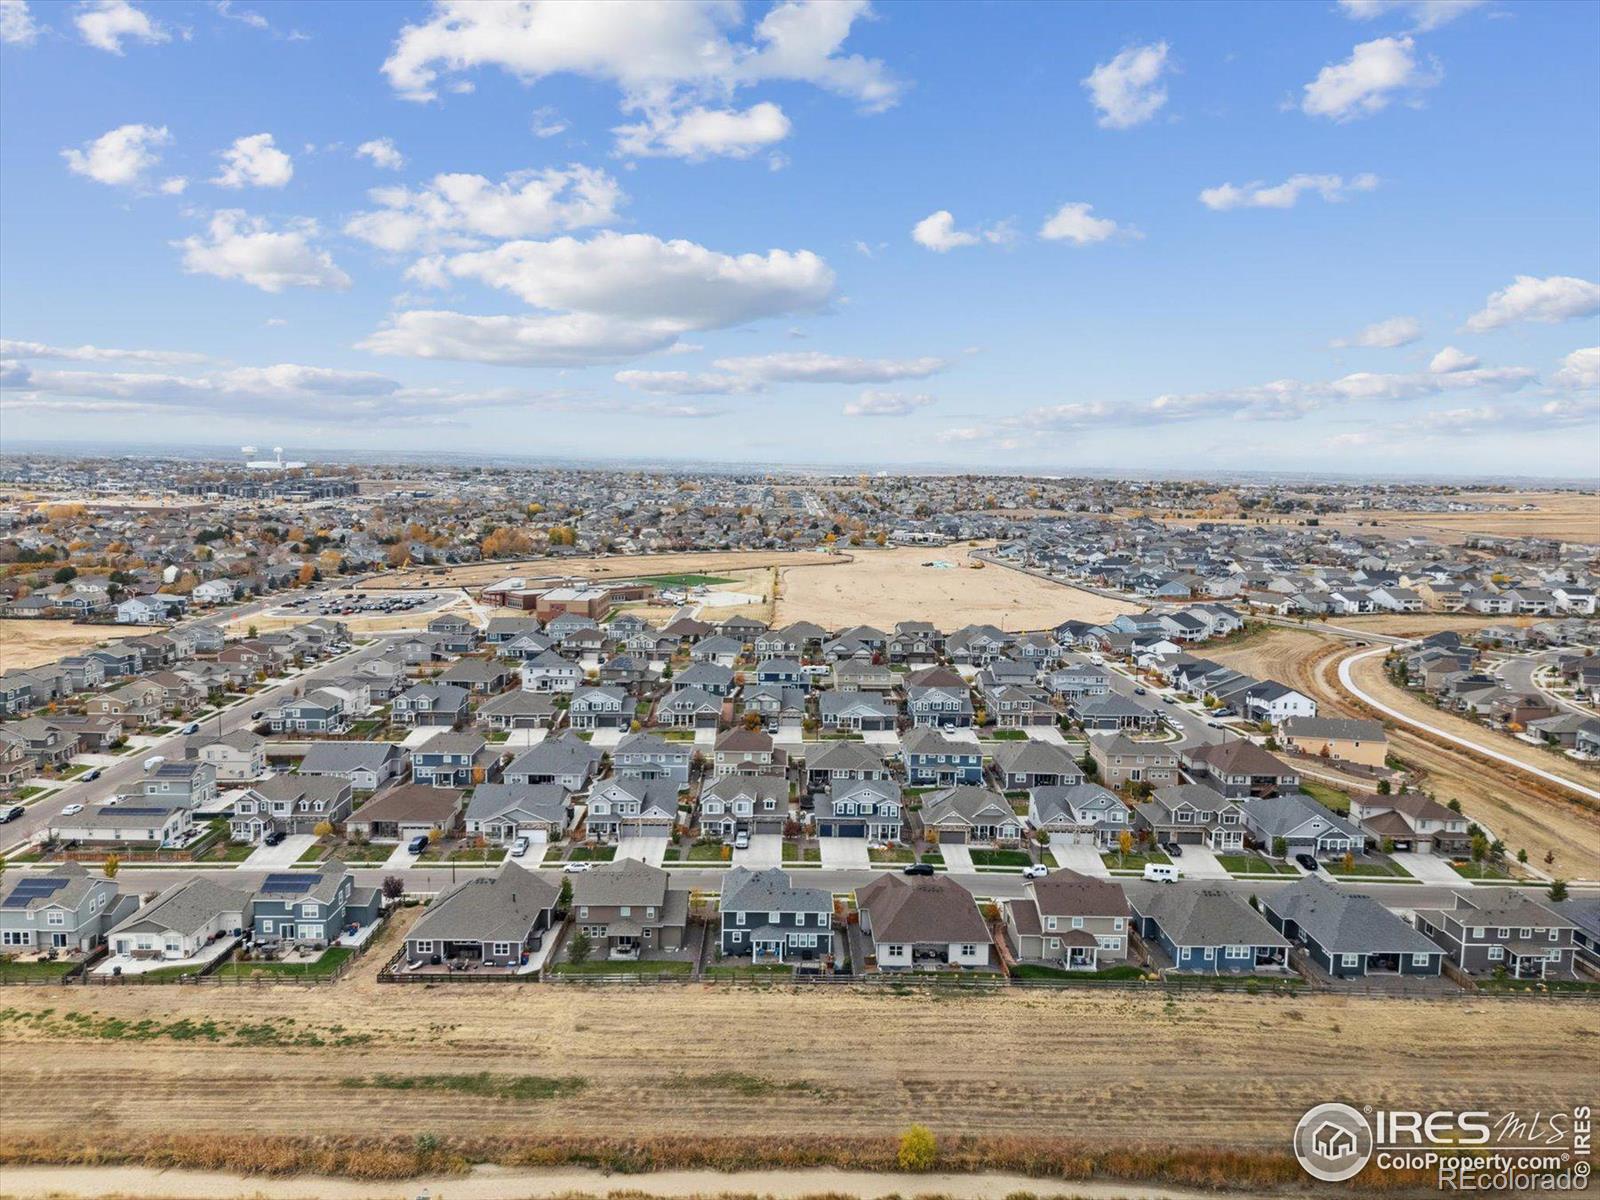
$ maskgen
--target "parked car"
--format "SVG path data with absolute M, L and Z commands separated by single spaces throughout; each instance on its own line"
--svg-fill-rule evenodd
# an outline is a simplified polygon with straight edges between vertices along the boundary
M 1161 703 L 1168 705 L 1172 705 L 1176 703 L 1175 697 L 1168 695 L 1161 696 Z
M 931 876 L 935 873 L 932 864 L 919 862 L 908 865 L 903 868 L 903 874 L 910 876 Z
M 85 807 L 82 803 L 74 803 L 65 806 L 61 811 L 61 816 L 69 816 L 74 815 L 83 811 Z
M 1180 844 L 1174 842 L 1170 842 L 1164 847 L 1169 856 L 1175 858 L 1181 857 L 1183 852 Z
M 751 838 L 748 831 L 741 830 L 736 833 L 733 844 L 735 849 L 748 849 L 751 843 Z
M 266 714 L 265 710 L 256 710 L 250 714 L 249 721 L 254 722 L 259 721 L 265 718 Z
M 180 733 L 184 735 L 192 735 L 199 732 L 200 726 L 198 722 L 190 722 L 181 728 Z
M 1316 860 L 1312 855 L 1304 853 L 1295 854 L 1295 862 L 1297 863 L 1308 872 L 1315 872 L 1318 868 L 1318 864 Z
M 531 844 L 530 839 L 524 835 L 515 839 L 510 851 L 511 857 L 518 858 L 523 857 L 529 851 Z
M 0 823 L 7 823 L 19 819 L 24 815 L 25 809 L 20 805 L 12 805 L 0 811 Z
M 578 873 L 587 872 L 592 869 L 592 864 L 588 862 L 581 861 L 577 862 L 568 862 L 562 867 L 563 873 Z
M 263 840 L 264 845 L 270 847 L 276 846 L 282 844 L 286 839 L 286 834 L 280 830 L 272 830 L 264 835 Z
M 427 834 L 419 834 L 412 838 L 407 845 L 408 852 L 414 854 L 419 854 L 426 850 L 429 843 L 429 838 Z
M 1147 689 L 1142 686 L 1136 686 L 1134 689 L 1134 694 L 1137 695 L 1142 696 L 1147 694 Z
M 1049 869 L 1045 866 L 1041 864 L 1034 864 L 1024 869 L 1022 873 L 1023 878 L 1028 879 L 1032 879 L 1041 878 L 1049 874 Z

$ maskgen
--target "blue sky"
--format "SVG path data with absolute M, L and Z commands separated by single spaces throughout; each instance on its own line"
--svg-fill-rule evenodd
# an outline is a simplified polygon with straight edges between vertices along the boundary
M 1043 4 L 148 4 L 0 2 L 0 325 L 5 438 L 697 457 L 730 461 L 1170 469 L 1250 469 L 1593 476 L 1600 457 L 1600 5 L 1559 3 Z

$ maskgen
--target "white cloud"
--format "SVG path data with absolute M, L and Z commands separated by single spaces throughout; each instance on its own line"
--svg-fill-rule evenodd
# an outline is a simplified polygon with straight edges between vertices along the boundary
M 1092 216 L 1092 205 L 1080 202 L 1064 203 L 1041 227 L 1039 236 L 1047 240 L 1065 240 L 1081 246 L 1105 241 L 1115 236 L 1136 237 L 1141 236 L 1129 227 L 1120 226 L 1112 219 Z
M 1161 78 L 1167 67 L 1168 45 L 1164 42 L 1126 48 L 1108 62 L 1097 65 L 1082 82 L 1099 114 L 1097 122 L 1102 128 L 1125 129 L 1150 120 L 1167 102 L 1167 93 Z
M 1437 374 L 1449 374 L 1476 369 L 1480 364 L 1480 360 L 1477 356 L 1471 355 L 1452 346 L 1447 346 L 1440 350 L 1431 360 L 1429 366 L 1430 372 Z
M 479 4 L 464 0 L 437 0 L 426 21 L 404 26 L 382 70 L 396 91 L 408 100 L 436 100 L 442 75 L 487 67 L 501 68 L 527 83 L 561 72 L 607 81 L 618 87 L 624 112 L 643 114 L 645 134 L 625 125 L 624 141 L 646 144 L 652 153 L 667 153 L 674 136 L 708 156 L 712 144 L 746 146 L 759 135 L 769 145 L 777 126 L 772 111 L 745 110 L 742 128 L 725 118 L 735 114 L 723 108 L 720 121 L 694 115 L 697 106 L 726 101 L 737 89 L 765 82 L 802 82 L 853 99 L 870 112 L 887 108 L 897 101 L 901 89 L 879 61 L 842 52 L 855 21 L 871 12 L 866 0 L 784 0 L 768 10 L 747 41 L 737 37 L 743 10 L 723 0 L 636 0 L 628 4 L 595 4 L 572 0 L 533 0 L 518 4 Z M 690 128 L 678 132 L 679 116 L 690 116 Z
M 713 365 L 720 371 L 769 383 L 790 382 L 846 383 L 862 384 L 925 378 L 944 370 L 950 364 L 942 358 L 929 357 L 901 360 L 837 356 L 814 351 L 802 352 L 782 352 L 756 356 L 718 358 Z
M 557 136 L 568 128 L 568 124 L 554 107 L 545 106 L 535 110 L 532 115 L 530 127 L 533 135 L 542 139 Z
M 615 127 L 619 155 L 683 158 L 693 162 L 712 157 L 746 158 L 785 139 L 791 131 L 790 121 L 777 104 L 763 101 L 743 110 L 697 107 L 650 112 L 642 122 Z
M 1518 275 L 1511 285 L 1490 295 L 1483 309 L 1466 320 L 1468 331 L 1482 333 L 1522 321 L 1530 321 L 1551 324 L 1600 313 L 1600 285 L 1577 277 L 1563 276 L 1538 277 Z
M 982 243 L 1005 244 L 1014 240 L 1014 232 L 1007 222 L 1000 222 L 968 231 L 958 230 L 955 226 L 955 217 L 947 210 L 940 210 L 915 223 L 911 233 L 913 241 L 935 252 L 944 253 L 954 248 Z M 856 248 L 868 256 L 872 257 L 872 248 L 857 240 Z
M 158 186 L 158 191 L 166 195 L 180 195 L 186 190 L 189 180 L 184 176 L 173 176 L 162 180 Z
M 223 166 L 219 174 L 210 181 L 219 186 L 236 189 L 246 187 L 281 188 L 289 182 L 293 175 L 293 165 L 289 155 L 275 147 L 273 135 L 268 132 L 239 137 L 221 155 Z
M 758 381 L 732 374 L 721 374 L 680 371 L 624 370 L 616 373 L 614 377 L 616 381 L 636 390 L 659 394 L 688 395 L 721 395 L 742 394 L 763 390 L 763 385 Z
M 572 163 L 569 167 L 511 173 L 498 184 L 476 174 L 440 174 L 422 188 L 389 187 L 374 189 L 368 196 L 382 207 L 351 218 L 344 231 L 384 250 L 403 252 L 417 249 L 464 248 L 480 245 L 481 239 L 518 238 L 611 223 L 625 197 L 616 180 L 604 171 Z
M 38 342 L 9 339 L 0 339 L 0 358 L 15 359 L 49 359 L 86 362 L 138 362 L 154 364 L 189 364 L 205 362 L 208 356 L 199 353 L 137 349 L 123 349 L 100 347 L 87 344 L 75 347 L 55 346 Z
M 1267 186 L 1259 180 L 1240 186 L 1229 183 L 1202 190 L 1199 194 L 1200 201 L 1213 211 L 1225 211 L 1243 207 L 1287 209 L 1294 207 L 1303 193 L 1314 192 L 1330 203 L 1342 202 L 1350 193 L 1370 191 L 1378 186 L 1379 181 L 1376 175 L 1364 173 L 1347 180 L 1338 174 L 1295 174 L 1279 184 Z
M 26 0 L 0 0 L 0 43 L 15 45 L 32 45 L 37 39 L 40 27 L 33 19 Z
M 258 30 L 268 30 L 270 26 L 266 18 L 258 12 L 234 7 L 232 0 L 213 0 L 213 7 L 219 15 Z
M 1336 339 L 1330 344 L 1332 348 L 1393 348 L 1413 343 L 1422 337 L 1422 327 L 1417 318 L 1408 316 L 1397 316 L 1366 326 L 1352 336 Z
M 381 137 L 361 143 L 355 151 L 357 156 L 367 158 L 378 168 L 390 170 L 401 170 L 405 164 L 405 158 L 390 137 Z
M 1347 61 L 1325 66 L 1313 81 L 1305 85 L 1301 109 L 1309 115 L 1327 117 L 1340 122 L 1381 112 L 1398 93 L 1413 93 L 1436 84 L 1441 76 L 1437 67 L 1422 69 L 1416 60 L 1414 40 L 1410 36 L 1380 38 L 1356 45 Z
M 93 0 L 75 15 L 74 22 L 83 40 L 91 46 L 119 55 L 123 53 L 123 40 L 127 39 L 150 44 L 164 43 L 170 40 L 170 35 L 144 12 L 123 0 Z
M 1553 375 L 1553 382 L 1564 388 L 1600 388 L 1600 346 L 1575 350 L 1564 357 L 1561 366 Z
M 854 417 L 896 417 L 910 415 L 934 403 L 934 397 L 926 394 L 914 394 L 898 393 L 869 389 L 862 392 L 855 400 L 847 402 L 843 409 L 843 415 Z
M 772 250 L 766 254 L 727 255 L 686 240 L 664 241 L 651 235 L 602 232 L 584 242 L 567 236 L 548 241 L 512 241 L 490 249 L 455 255 L 438 265 L 453 278 L 469 278 L 511 292 L 538 309 L 591 313 L 631 321 L 660 322 L 683 331 L 729 327 L 760 318 L 822 309 L 833 293 L 835 275 L 823 259 L 809 251 Z
M 110 131 L 84 144 L 83 149 L 67 148 L 61 152 L 71 172 L 110 186 L 134 186 L 143 184 L 146 172 L 161 160 L 155 149 L 172 141 L 168 128 L 139 124 L 126 124 Z
M 589 314 L 570 313 L 557 316 L 474 316 L 451 311 L 415 310 L 396 314 L 385 325 L 358 343 L 358 347 L 378 354 L 523 366 L 561 367 L 623 361 L 672 347 L 678 336 L 678 329 L 668 323 L 638 323 Z
M 205 236 L 193 235 L 174 244 L 183 250 L 183 269 L 189 274 L 205 274 L 224 279 L 237 279 L 274 294 L 292 286 L 344 290 L 351 286 L 351 278 L 334 263 L 329 253 L 313 244 L 319 230 L 316 222 L 308 219 L 293 221 L 283 230 L 273 230 L 265 219 L 249 216 L 240 210 L 220 210 L 212 215 Z
M 1410 19 L 1414 29 L 1420 32 L 1436 29 L 1481 6 L 1486 0 L 1339 0 L 1340 6 L 1346 16 L 1359 21 L 1368 21 L 1392 14 L 1404 16 Z

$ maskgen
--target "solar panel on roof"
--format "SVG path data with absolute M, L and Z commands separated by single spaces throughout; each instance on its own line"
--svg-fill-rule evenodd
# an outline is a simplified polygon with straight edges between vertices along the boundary
M 33 900 L 47 897 L 67 885 L 67 881 L 62 879 L 38 878 L 19 881 L 0 907 L 11 908 L 25 907 Z
M 266 877 L 260 890 L 265 893 L 278 892 L 299 892 L 314 886 L 320 881 L 320 877 L 311 873 L 272 874 Z
M 165 815 L 171 810 L 161 807 L 131 807 L 123 806 L 109 810 L 114 813 L 119 813 L 129 816 L 138 816 L 143 817 Z

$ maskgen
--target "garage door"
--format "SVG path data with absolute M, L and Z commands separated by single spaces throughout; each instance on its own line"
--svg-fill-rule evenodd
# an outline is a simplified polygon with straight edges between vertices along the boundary
M 966 830 L 940 830 L 938 836 L 939 844 L 965 844 L 967 840 Z
M 835 824 L 833 836 L 852 838 L 865 838 L 867 834 L 866 824 L 862 823 L 856 824 Z

